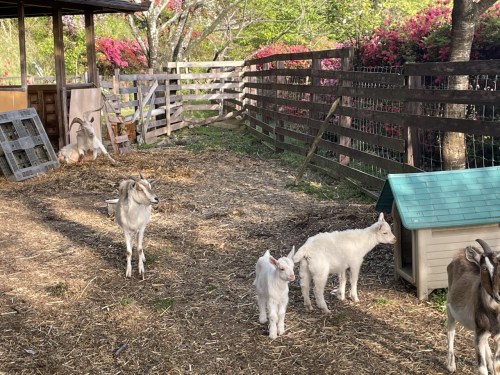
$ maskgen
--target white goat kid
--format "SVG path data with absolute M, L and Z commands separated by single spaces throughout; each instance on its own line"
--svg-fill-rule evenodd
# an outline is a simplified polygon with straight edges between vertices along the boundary
M 256 264 L 256 276 L 253 284 L 256 288 L 259 311 L 259 323 L 266 323 L 269 316 L 269 337 L 274 340 L 278 335 L 282 335 L 285 330 L 285 315 L 288 302 L 288 282 L 295 280 L 293 257 L 295 250 L 294 246 L 287 257 L 282 257 L 277 260 L 267 251 L 263 256 L 259 258 Z
M 146 226 L 149 223 L 151 214 L 151 205 L 159 202 L 158 198 L 151 188 L 153 182 L 150 182 L 140 175 L 140 179 L 130 179 L 122 181 L 119 186 L 119 196 L 116 208 L 115 218 L 115 222 L 123 229 L 125 237 L 127 250 L 127 260 L 126 277 L 131 277 L 132 240 L 136 237 L 137 241 L 138 265 L 139 273 L 144 280 L 144 264 L 145 258 L 142 245 Z
M 447 312 L 448 350 L 447 367 L 450 372 L 454 372 L 456 368 L 454 350 L 454 343 L 456 320 L 468 329 L 474 332 L 474 343 L 479 374 L 487 375 L 489 371 L 494 374 L 500 374 L 500 364 L 498 360 L 500 356 L 500 254 L 493 252 L 488 244 L 481 239 L 477 239 L 483 250 L 470 246 L 461 251 L 457 255 L 447 267 L 448 277 Z M 494 339 L 496 348 L 493 355 L 488 342 L 490 335 Z
M 78 123 L 81 126 L 77 132 L 77 147 L 79 155 L 79 161 L 82 161 L 88 150 L 93 152 L 93 161 L 97 158 L 99 151 L 103 153 L 112 163 L 117 163 L 108 153 L 106 149 L 99 138 L 95 135 L 95 131 L 92 124 L 94 120 L 92 116 L 89 120 L 88 115 L 95 111 L 89 111 L 83 113 L 83 121 L 80 117 L 75 117 L 72 121 L 70 125 L 70 130 L 74 123 Z
M 350 295 L 353 301 L 358 302 L 357 285 L 360 269 L 365 255 L 377 245 L 383 243 L 395 244 L 396 238 L 392 233 L 389 225 L 384 219 L 383 213 L 381 213 L 377 222 L 365 229 L 352 229 L 318 234 L 309 238 L 293 257 L 294 262 L 300 262 L 300 283 L 305 305 L 308 310 L 313 310 L 309 294 L 311 281 L 314 280 L 314 292 L 317 304 L 326 314 L 330 313 L 324 298 L 324 289 L 330 274 L 339 274 L 339 289 L 336 296 L 341 300 L 345 300 L 346 272 L 350 268 L 350 282 L 351 286 Z

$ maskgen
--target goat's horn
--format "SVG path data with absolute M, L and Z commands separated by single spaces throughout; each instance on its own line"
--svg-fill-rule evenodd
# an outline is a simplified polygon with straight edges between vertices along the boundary
M 84 119 L 89 122 L 90 122 L 88 118 L 88 115 L 97 111 L 100 111 L 101 110 L 103 106 L 102 106 L 98 108 L 93 110 L 85 111 L 83 114 Z
M 70 131 L 72 126 L 75 123 L 77 123 L 81 125 L 82 127 L 83 125 L 83 120 L 77 117 L 75 117 L 72 121 L 69 127 Z
M 477 242 L 481 245 L 484 250 L 485 253 L 492 253 L 493 251 L 490 247 L 484 240 L 480 239 L 476 239 Z

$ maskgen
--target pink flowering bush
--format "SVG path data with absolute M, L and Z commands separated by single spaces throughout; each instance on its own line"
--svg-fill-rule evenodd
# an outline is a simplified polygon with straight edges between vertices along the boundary
M 410 62 L 445 61 L 449 60 L 451 32 L 451 8 L 449 0 L 437 0 L 415 16 L 408 18 L 397 24 L 390 24 L 387 20 L 384 25 L 374 30 L 372 35 L 368 37 L 360 44 L 359 63 L 364 66 L 395 66 Z M 499 36 L 500 22 L 500 4 L 499 2 L 482 15 L 480 23 L 475 32 L 471 59 L 487 59 L 500 58 Z
M 262 47 L 251 55 L 252 59 L 262 58 L 273 55 L 288 53 L 292 53 L 309 52 L 309 50 L 306 46 L 300 45 L 287 45 L 283 41 L 279 41 L 266 47 Z M 308 60 L 288 60 L 284 62 L 286 68 L 307 68 L 311 65 Z M 270 69 L 276 68 L 276 63 L 273 61 L 270 65 Z M 262 63 L 256 67 L 260 70 L 263 69 Z
M 117 67 L 125 72 L 137 72 L 147 67 L 147 61 L 137 41 L 131 40 L 120 41 L 112 38 L 100 38 L 96 40 L 97 60 L 97 64 L 101 74 L 108 75 L 112 75 Z

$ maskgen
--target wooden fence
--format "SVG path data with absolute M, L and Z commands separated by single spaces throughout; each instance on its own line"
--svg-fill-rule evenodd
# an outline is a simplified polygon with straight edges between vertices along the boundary
M 169 135 L 173 131 L 188 126 L 204 124 L 233 114 L 224 114 L 222 109 L 224 105 L 232 108 L 231 112 L 243 110 L 243 87 L 242 76 L 243 61 L 234 61 L 230 62 L 216 62 L 168 63 L 164 69 L 164 73 L 155 74 L 151 71 L 143 74 L 121 74 L 118 69 L 110 81 L 101 81 L 101 86 L 108 91 L 107 98 L 117 114 L 123 116 L 125 121 L 137 124 L 137 133 L 146 135 L 142 139 L 147 143 L 153 142 L 161 135 Z M 199 111 L 209 111 L 214 112 L 213 116 L 196 116 Z
M 249 119 L 249 131 L 279 152 L 285 150 L 305 155 L 330 107 L 336 97 L 342 97 L 341 103 L 323 136 L 313 160 L 316 165 L 361 182 L 363 186 L 380 189 L 388 173 L 396 173 L 440 169 L 441 132 L 462 132 L 468 134 L 468 148 L 477 147 L 469 141 L 481 137 L 484 148 L 496 151 L 493 156 L 484 154 L 481 160 L 484 166 L 500 163 L 499 143 L 494 137 L 500 137 L 500 92 L 495 88 L 500 70 L 500 60 L 447 63 L 408 64 L 400 68 L 365 68 L 353 67 L 353 49 L 334 50 L 275 55 L 245 62 L 246 113 Z M 467 75 L 480 86 L 464 91 L 447 89 L 447 79 L 454 75 Z M 463 119 L 443 118 L 443 107 L 449 103 L 466 105 L 468 116 Z M 478 160 L 477 155 L 469 156 L 469 160 Z
M 109 89 L 116 111 L 128 120 L 136 123 L 139 133 L 146 134 L 144 141 L 152 142 L 159 136 L 187 126 L 204 124 L 240 113 L 248 118 L 248 131 L 278 152 L 286 151 L 305 155 L 335 98 L 342 97 L 341 104 L 336 110 L 313 158 L 314 167 L 353 179 L 372 190 L 380 189 L 388 173 L 438 170 L 442 168 L 441 144 L 443 132 L 461 132 L 466 134 L 467 168 L 500 164 L 500 91 L 496 88 L 500 75 L 500 60 L 478 61 L 454 63 L 413 63 L 398 67 L 354 67 L 352 48 L 343 49 L 275 55 L 247 61 L 168 63 L 161 74 L 140 74 L 126 75 L 116 71 L 112 81 L 103 82 L 102 86 Z M 456 74 L 470 76 L 471 89 L 463 91 L 448 89 L 448 79 Z M 447 104 L 463 104 L 466 117 L 459 119 L 444 117 L 444 109 Z

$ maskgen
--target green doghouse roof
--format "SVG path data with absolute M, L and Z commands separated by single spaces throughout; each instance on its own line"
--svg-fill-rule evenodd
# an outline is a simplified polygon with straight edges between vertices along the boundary
M 486 224 L 500 222 L 500 167 L 486 167 L 473 169 L 403 174 L 389 174 L 380 194 L 376 207 L 378 211 L 390 212 L 394 200 L 403 224 L 409 230 L 427 228 L 450 227 Z

